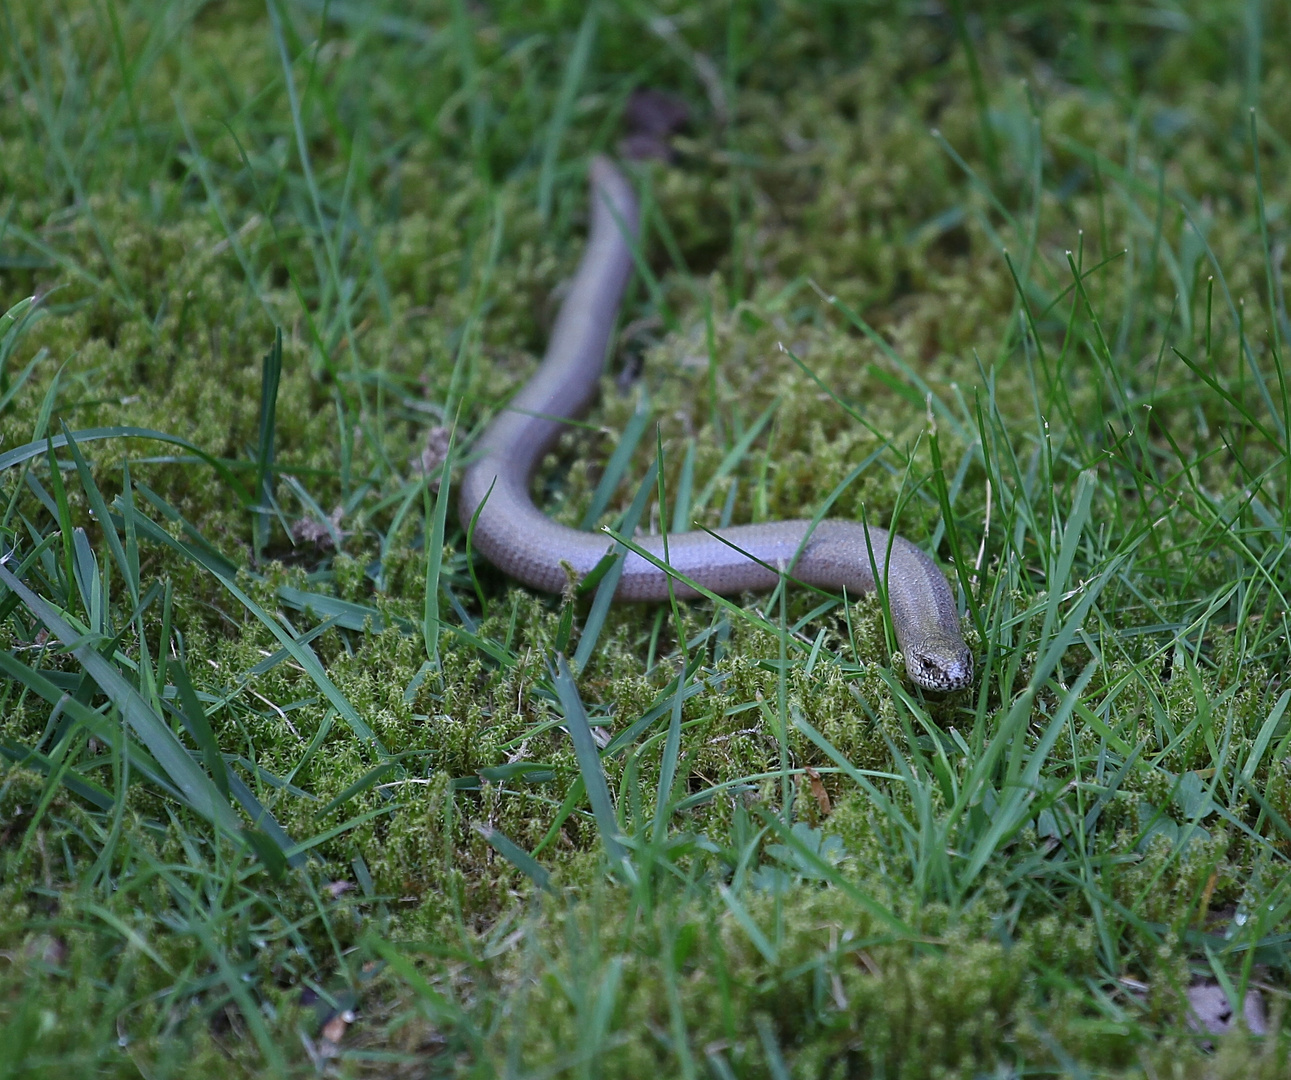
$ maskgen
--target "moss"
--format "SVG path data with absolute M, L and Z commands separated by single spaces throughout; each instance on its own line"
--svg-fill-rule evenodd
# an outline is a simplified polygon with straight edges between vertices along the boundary
M 105 498 L 120 494 L 128 461 L 135 505 L 185 543 L 199 536 L 238 568 L 237 587 L 303 635 L 340 599 L 375 611 L 309 639 L 335 697 L 198 561 L 145 539 L 139 543 L 141 615 L 75 472 L 62 469 L 73 525 L 84 529 L 109 593 L 104 654 L 195 748 L 171 684 L 182 662 L 235 777 L 309 857 L 281 879 L 11 678 L 0 689 L 1 1016 L 18 1067 L 155 1075 L 263 1072 L 275 1046 L 303 1071 L 320 1023 L 305 998 L 362 1004 L 341 1071 L 776 1074 L 776 1051 L 796 1076 L 969 1076 L 995 1072 L 1275 1076 L 1286 1071 L 1287 1038 L 1225 1037 L 1209 1057 L 1184 1030 L 1181 991 L 1217 961 L 1284 997 L 1285 824 L 1291 817 L 1285 717 L 1266 729 L 1285 683 L 1280 287 L 1287 227 L 1288 13 L 1266 6 L 1257 37 L 1241 4 L 1191 5 L 1186 30 L 1114 3 L 1093 11 L 983 5 L 962 28 L 936 5 L 657 3 L 657 19 L 607 4 L 567 111 L 560 102 L 585 6 L 557 3 L 400 12 L 360 26 L 352 9 L 279 8 L 282 43 L 259 5 L 146 4 L 128 11 L 67 0 L 11 13 L 0 102 L 0 292 L 48 295 L 0 373 L 0 399 L 30 358 L 41 359 L 0 415 L 0 452 L 59 429 L 125 425 L 175 433 L 223 461 L 237 482 L 169 446 L 118 437 L 83 444 Z M 618 350 L 644 359 L 638 392 L 605 384 L 598 411 L 545 462 L 536 488 L 557 520 L 580 522 L 620 430 L 648 393 L 672 499 L 691 450 L 698 493 L 764 410 L 770 423 L 692 514 L 701 525 L 809 516 L 867 458 L 830 512 L 901 529 L 977 583 L 965 629 L 984 672 L 975 691 L 932 702 L 909 697 L 874 597 L 822 613 L 804 589 L 769 607 L 612 610 L 577 685 L 598 727 L 619 735 L 653 708 L 658 718 L 601 765 L 634 861 L 607 879 L 602 826 L 573 793 L 584 779 L 552 691 L 548 657 L 581 641 L 589 601 L 540 598 L 467 561 L 465 537 L 449 518 L 435 670 L 425 665 L 425 523 L 415 467 L 427 424 L 458 425 L 458 448 L 534 368 L 583 237 L 583 155 L 613 145 L 625 96 L 639 82 L 675 90 L 692 109 L 674 159 L 636 172 L 652 212 Z M 24 572 L 33 589 L 90 623 L 85 580 L 68 578 L 46 461 L 4 473 L 4 551 L 51 542 Z M 118 724 L 121 717 L 20 605 L 2 623 L 0 646 Z M 276 518 L 262 558 L 253 545 L 263 357 L 279 325 L 285 339 L 274 436 Z M 669 679 L 697 657 L 700 691 L 683 702 L 673 812 L 655 803 L 668 752 Z M 1119 558 L 1058 666 L 1012 716 L 1055 626 Z M 47 777 L 63 762 L 115 795 L 104 814 Z M 490 828 L 536 856 L 555 892 L 543 892 L 483 835 Z M 339 524 L 340 548 L 288 536 L 316 507 Z M 793 813 L 830 870 L 804 863 L 773 825 Z M 1063 548 L 1082 474 L 1095 485 L 1085 529 Z M 874 786 L 858 789 L 799 719 Z M 1254 103 L 1263 173 L 1257 188 L 1247 124 Z M 280 603 L 283 588 L 322 596 L 304 613 Z M 629 471 L 643 476 L 659 445 L 644 438 Z M 1060 725 L 1034 775 L 1027 757 Z

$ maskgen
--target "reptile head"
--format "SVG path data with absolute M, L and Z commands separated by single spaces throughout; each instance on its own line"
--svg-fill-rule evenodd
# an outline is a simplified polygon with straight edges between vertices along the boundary
M 974 662 L 972 653 L 962 641 L 926 639 L 910 645 L 904 651 L 907 674 L 911 681 L 925 690 L 946 693 L 967 688 L 973 683 Z

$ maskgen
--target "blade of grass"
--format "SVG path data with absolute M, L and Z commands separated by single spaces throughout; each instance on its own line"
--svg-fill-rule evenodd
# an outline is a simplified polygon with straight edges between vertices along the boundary
M 382 758 L 391 756 L 371 728 L 329 678 L 313 650 L 299 644 L 297 638 L 246 593 L 236 582 L 236 573 L 200 552 L 191 545 L 176 539 L 145 515 L 136 514 L 136 523 L 140 531 L 153 540 L 206 568 L 232 596 L 272 633 L 279 643 L 301 667 L 349 726 L 356 736 Z
M 606 854 L 612 866 L 631 874 L 631 864 L 626 851 L 618 839 L 619 830 L 617 818 L 610 796 L 598 749 L 583 704 L 573 677 L 563 656 L 558 654 L 552 674 L 553 681 L 566 722 L 566 727 L 572 741 L 582 777 Z
M 758 807 L 758 815 L 766 826 L 780 838 L 781 842 L 794 851 L 798 858 L 823 879 L 840 890 L 859 906 L 894 932 L 909 940 L 918 940 L 919 936 L 907 923 L 864 890 L 841 874 L 838 868 L 811 850 L 779 815 L 764 807 Z
M 734 470 L 747 454 L 751 445 L 759 436 L 779 408 L 782 399 L 776 398 L 761 414 L 727 453 L 696 499 L 694 505 L 694 510 L 702 510 L 707 506 L 719 483 Z
M 621 576 L 627 549 L 620 543 L 616 543 L 611 552 L 612 562 L 601 578 L 572 661 L 572 669 L 575 674 L 581 674 L 594 652 Z M 619 526 L 626 536 L 634 534 L 647 504 L 658 469 L 658 458 L 655 463 L 647 472 L 634 499 Z
M 504 858 L 542 890 L 551 892 L 550 874 L 541 864 L 501 832 L 493 828 L 477 824 L 476 831 Z
M 262 364 L 261 391 L 257 446 L 255 491 L 257 502 L 254 512 L 254 556 L 257 564 L 262 561 L 264 547 L 268 540 L 269 524 L 273 494 L 273 470 L 275 454 L 276 407 L 282 367 L 282 327 L 276 327 L 273 345 L 264 358 Z
M 429 502 L 429 482 L 424 493 L 427 528 L 426 536 L 426 566 L 422 632 L 427 658 L 437 671 L 441 667 L 438 642 L 440 626 L 439 603 L 440 579 L 448 508 L 451 501 L 451 467 L 454 460 L 453 447 L 456 429 L 455 424 L 439 474 L 439 485 L 432 514 Z
M 609 458 L 579 527 L 584 530 L 593 529 L 600 518 L 604 514 L 615 491 L 621 483 L 642 436 L 649 425 L 651 410 L 648 397 L 645 393 L 640 393 L 637 406 L 625 426 L 617 446 Z
M 538 208 L 541 221 L 546 224 L 550 217 L 556 167 L 562 141 L 570 122 L 577 93 L 587 71 L 599 15 L 599 4 L 594 0 L 586 6 L 573 47 L 569 53 L 549 126 L 543 144 L 543 153 L 538 182 Z
M 163 719 L 152 710 L 141 696 L 108 661 L 83 640 L 50 606 L 0 565 L 0 583 L 20 596 L 27 607 L 45 626 L 81 663 L 88 674 L 110 698 L 180 792 L 191 809 L 230 835 L 237 836 L 240 826 L 236 814 L 210 777 L 201 771 Z
M 234 491 L 244 506 L 252 501 L 250 494 L 224 463 L 188 441 L 162 432 L 129 426 L 111 426 L 83 430 L 52 436 L 48 446 L 44 436 L 0 454 L 0 472 L 46 453 L 50 449 L 56 450 L 65 447 L 69 436 L 81 444 L 95 440 L 118 438 L 143 438 L 176 445 L 186 449 L 215 470 L 222 481 Z

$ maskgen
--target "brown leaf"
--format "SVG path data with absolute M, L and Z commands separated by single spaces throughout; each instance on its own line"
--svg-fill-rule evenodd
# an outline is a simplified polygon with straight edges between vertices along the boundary
M 832 803 L 818 772 L 808 766 L 805 770 L 805 775 L 822 817 L 828 817 L 832 812 Z

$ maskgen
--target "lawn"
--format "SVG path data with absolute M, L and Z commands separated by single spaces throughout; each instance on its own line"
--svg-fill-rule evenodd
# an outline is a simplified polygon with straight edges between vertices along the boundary
M 1258 0 L 966 4 L 840 0 L 379 0 L 0 0 L 0 383 L 0 1077 L 148 1077 L 1269 1078 L 1291 1076 L 1291 459 L 1287 258 L 1291 222 L 1291 8 Z M 585 237 L 588 157 L 639 146 L 641 89 L 684 105 L 685 123 L 628 166 L 643 206 L 643 233 L 599 405 L 542 468 L 534 494 L 564 524 L 618 527 L 636 503 L 643 529 L 830 515 L 894 528 L 936 557 L 956 592 L 979 674 L 970 691 L 927 696 L 907 683 L 883 597 L 839 597 L 788 583 L 770 595 L 609 608 L 590 586 L 551 598 L 513 584 L 471 552 L 453 487 L 482 427 L 534 368 Z M 1237 1012 L 1257 1003 L 1267 1031 L 1199 1032 L 1188 994 L 1201 986 Z

